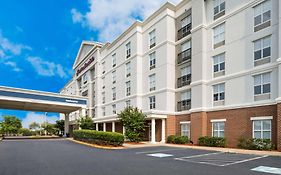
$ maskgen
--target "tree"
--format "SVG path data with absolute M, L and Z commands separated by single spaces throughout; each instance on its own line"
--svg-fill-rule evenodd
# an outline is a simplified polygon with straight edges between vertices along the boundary
M 59 133 L 57 134 L 63 134 L 64 132 L 64 120 L 57 120 L 55 125 L 53 126 L 56 128 L 57 128 Z
M 126 138 L 133 142 L 137 142 L 141 141 L 144 135 L 146 123 L 145 121 L 146 115 L 144 115 L 138 108 L 126 107 L 119 115 L 118 113 L 118 118 L 120 119 L 123 124 L 123 125 L 125 128 L 125 134 Z
M 47 122 L 43 122 L 41 125 L 41 126 L 43 129 L 44 130 L 48 133 L 47 134 L 51 135 L 54 134 L 55 134 L 56 130 L 54 126 L 55 125 Z
M 14 116 L 3 116 L 4 119 L 3 120 L 0 125 L 1 125 L 0 127 L 1 133 L 6 134 L 6 135 L 9 134 L 18 134 L 19 129 L 22 128 L 21 120 Z
M 29 125 L 29 129 L 34 131 L 38 131 L 36 130 L 40 129 L 40 124 L 35 122 L 33 122 Z
M 95 126 L 92 119 L 90 117 L 86 116 L 87 117 L 82 117 L 79 119 L 77 121 L 78 126 L 82 129 L 86 129 L 93 130 L 95 129 Z

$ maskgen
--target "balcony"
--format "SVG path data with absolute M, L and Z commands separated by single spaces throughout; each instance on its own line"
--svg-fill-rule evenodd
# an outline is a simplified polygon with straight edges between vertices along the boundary
M 188 100 L 179 101 L 177 105 L 178 112 L 179 111 L 183 111 L 191 109 L 191 99 L 186 99 Z
M 188 35 L 191 34 L 191 26 L 192 28 L 191 23 L 188 24 L 180 29 L 178 31 L 178 40 L 179 40 Z
M 188 49 L 178 54 L 178 64 L 180 64 L 184 62 L 190 61 L 191 59 L 191 48 Z
M 178 78 L 177 82 L 178 88 L 188 85 L 190 85 L 191 81 L 191 74 L 188 74 L 183 76 L 179 78 Z

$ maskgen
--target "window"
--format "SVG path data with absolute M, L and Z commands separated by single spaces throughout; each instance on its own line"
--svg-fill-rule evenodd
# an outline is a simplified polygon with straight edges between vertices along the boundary
M 223 0 L 214 0 L 214 16 L 216 16 L 222 12 L 222 14 L 225 10 L 225 1 Z M 215 18 L 216 20 L 216 17 Z
M 149 96 L 149 103 L 150 109 L 155 109 L 156 105 L 156 101 L 155 96 L 151 96 L 150 98 Z
M 181 28 L 183 28 L 190 24 L 191 22 L 191 15 L 190 15 L 186 17 L 181 20 Z
M 264 119 L 266 120 L 253 120 L 253 138 L 262 139 L 271 139 L 271 120 Z
M 105 114 L 105 107 L 102 107 L 102 116 L 105 116 L 106 112 Z
M 225 55 L 224 53 L 213 57 L 213 70 L 216 74 L 216 72 L 224 71 L 225 69 Z
M 225 85 L 223 82 L 222 84 L 218 84 L 213 86 L 213 100 L 216 101 L 223 101 L 225 98 Z
M 149 60 L 150 70 L 155 68 L 156 67 L 156 63 L 155 52 L 151 53 L 149 56 Z
M 131 63 L 129 62 L 127 63 L 126 64 L 126 77 L 129 77 L 131 74 Z
M 271 39 L 269 35 L 268 37 L 267 37 L 254 41 L 254 61 L 258 61 L 259 60 L 264 59 L 271 56 Z
M 114 88 L 116 87 L 112 88 L 112 100 L 116 100 L 116 88 Z
M 116 114 L 116 104 L 113 104 L 112 107 L 112 113 L 115 114 Z
M 102 62 L 102 74 L 106 73 L 105 72 L 105 62 Z
M 112 57 L 112 67 L 115 67 L 116 65 L 116 54 L 113 54 Z
M 127 100 L 125 103 L 126 108 L 127 107 L 131 107 L 131 100 Z
M 131 55 L 131 43 L 130 42 L 126 44 L 126 58 L 129 58 Z
M 149 91 L 152 91 L 156 89 L 156 76 L 157 75 L 153 74 L 149 76 Z
M 104 90 L 105 86 L 105 78 L 103 76 L 102 81 L 102 87 Z
M 181 95 L 181 101 L 185 101 L 191 99 L 191 91 L 185 91 L 187 92 L 182 92 Z
M 105 101 L 105 92 L 102 92 L 102 102 L 104 105 Z
M 214 28 L 214 48 L 219 47 L 220 45 L 224 45 L 224 41 L 225 41 L 225 24 L 224 23 Z M 221 44 L 218 46 L 218 44 Z
M 256 75 L 254 77 L 254 95 L 256 95 L 267 94 L 271 92 L 270 73 L 266 73 L 262 74 Z
M 126 96 L 130 96 L 131 94 L 131 83 L 132 82 L 128 81 L 126 83 Z
M 181 72 L 181 77 L 191 74 L 191 66 L 188 66 L 181 68 L 180 74 Z
M 112 82 L 113 84 L 116 83 L 116 71 L 113 71 L 112 74 Z
M 188 136 L 186 137 L 190 138 L 190 122 L 182 122 L 180 123 L 181 127 L 181 136 Z
M 83 84 L 86 84 L 88 81 L 88 74 L 86 73 L 82 76 Z
M 150 48 L 153 48 L 156 44 L 156 37 L 155 30 L 154 30 L 150 32 L 149 35 Z
M 215 137 L 224 137 L 225 123 L 226 122 L 212 122 L 212 136 Z
M 264 28 L 269 26 L 270 25 L 271 15 L 271 1 L 269 0 L 266 1 L 254 7 L 254 22 L 255 32 L 260 30 Z
M 191 41 L 190 40 L 186 42 L 182 44 L 181 45 L 181 52 L 183 52 L 191 48 Z

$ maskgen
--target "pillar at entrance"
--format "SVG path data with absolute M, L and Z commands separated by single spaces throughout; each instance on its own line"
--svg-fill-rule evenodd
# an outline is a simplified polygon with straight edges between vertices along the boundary
M 106 132 L 106 123 L 103 123 L 103 131 Z
M 112 132 L 115 132 L 115 122 L 112 122 Z
M 151 143 L 156 143 L 156 137 L 155 139 L 156 136 L 155 131 L 155 127 L 156 123 L 154 118 L 152 118 L 151 121 Z
M 69 114 L 65 114 L 64 128 L 64 135 L 65 137 L 69 135 Z
M 166 132 L 166 125 L 165 127 L 166 123 L 166 119 L 162 119 L 162 125 L 161 129 L 162 127 L 161 136 L 161 143 L 165 143 L 166 141 L 166 135 L 165 130 Z
M 99 131 L 99 123 L 96 123 L 96 131 Z

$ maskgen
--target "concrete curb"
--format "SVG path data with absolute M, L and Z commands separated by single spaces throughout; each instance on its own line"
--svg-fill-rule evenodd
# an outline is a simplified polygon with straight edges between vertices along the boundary
M 163 146 L 167 146 L 171 147 L 184 148 L 195 149 L 202 150 L 215 151 L 231 153 L 245 154 L 260 155 L 277 156 L 281 157 L 281 152 L 275 151 L 266 151 L 252 150 L 248 150 L 233 148 L 222 148 L 214 147 L 196 146 L 184 145 L 166 144 L 161 145 Z
M 102 149 L 117 150 L 123 149 L 126 147 L 116 147 L 104 146 L 93 144 L 88 143 L 72 139 L 73 138 L 67 138 L 65 139 L 79 144 L 80 144 L 96 148 Z

